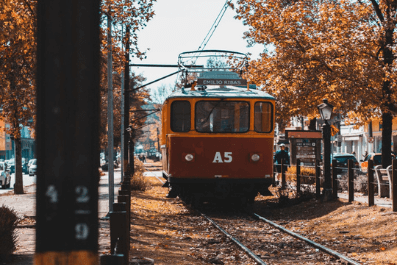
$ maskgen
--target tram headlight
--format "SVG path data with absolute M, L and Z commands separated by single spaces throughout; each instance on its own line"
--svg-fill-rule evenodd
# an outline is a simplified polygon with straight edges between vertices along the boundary
M 256 162 L 260 160 L 260 156 L 257 154 L 253 154 L 251 157 L 252 161 Z
M 190 161 L 189 162 L 193 160 L 194 158 L 195 157 L 191 154 L 187 154 L 185 157 L 186 161 Z

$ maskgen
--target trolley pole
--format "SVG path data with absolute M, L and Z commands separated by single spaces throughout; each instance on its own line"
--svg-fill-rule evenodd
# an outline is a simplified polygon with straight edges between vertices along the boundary
M 100 1 L 86 0 L 74 1 L 52 0 L 39 0 L 37 4 L 38 17 L 37 24 L 37 122 L 36 126 L 37 158 L 36 224 L 36 243 L 34 264 L 39 265 L 55 264 L 72 265 L 77 264 L 98 265 L 98 218 L 99 148 L 99 109 L 100 93 L 99 89 L 100 51 L 100 34 L 99 27 Z

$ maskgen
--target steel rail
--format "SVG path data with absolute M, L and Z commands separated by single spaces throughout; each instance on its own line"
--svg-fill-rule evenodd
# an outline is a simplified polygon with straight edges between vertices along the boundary
M 313 246 L 320 249 L 325 252 L 338 258 L 342 259 L 350 264 L 356 265 L 360 265 L 361 264 L 337 252 L 317 243 L 289 230 L 284 227 L 273 222 L 255 213 L 252 213 L 254 216 L 263 221 L 275 227 L 280 230 L 289 234 L 299 239 L 300 239 Z
M 166 182 L 164 181 L 161 179 L 159 178 L 161 177 L 156 176 L 157 181 L 158 180 L 163 184 Z
M 361 265 L 361 264 L 341 254 L 315 242 L 310 240 L 279 225 L 255 213 L 251 213 L 256 217 L 261 220 L 293 236 L 306 242 L 311 245 L 316 247 L 327 253 L 336 257 L 344 260 L 350 264 L 357 265 Z M 214 225 L 218 229 L 223 233 L 241 248 L 257 262 L 260 264 L 266 265 L 267 264 L 236 239 L 224 230 L 210 218 L 204 214 L 200 213 L 200 214 Z M 156 177 L 159 181 L 163 183 L 158 177 Z
M 259 264 L 264 265 L 268 265 L 256 255 L 252 252 L 235 238 L 229 234 L 224 230 L 210 218 L 204 214 L 202 213 L 200 213 L 202 217 L 203 217 L 209 221 L 218 229 L 223 233 L 236 244 L 241 248 L 252 258 Z M 155 177 L 162 183 L 164 183 L 159 177 Z
M 235 238 L 224 230 L 215 222 L 210 218 L 204 214 L 202 213 L 201 212 L 201 216 L 205 218 L 209 221 L 219 230 L 223 233 L 236 244 L 242 249 L 252 258 L 259 264 L 264 265 L 268 265 L 256 255 L 254 253 L 241 243 Z

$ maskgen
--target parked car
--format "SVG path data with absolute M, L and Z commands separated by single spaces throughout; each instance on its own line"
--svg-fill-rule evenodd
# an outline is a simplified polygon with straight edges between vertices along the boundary
M 11 174 L 15 172 L 15 158 L 10 158 L 12 159 L 6 160 L 6 161 L 8 169 L 9 169 Z
M 32 164 L 35 159 L 30 159 L 27 166 L 28 168 L 29 170 L 29 168 Z
M 332 160 L 331 162 L 331 166 L 335 166 L 337 169 L 337 174 L 343 174 L 347 173 L 348 169 L 348 160 L 353 160 L 353 168 L 358 168 L 359 170 L 359 163 L 356 158 L 353 154 L 345 153 L 334 153 L 332 157 L 333 160 L 336 160 L 337 164 L 336 165 L 332 165 Z
M 30 163 L 29 170 L 29 176 L 33 176 L 36 175 L 37 167 L 37 159 L 32 159 L 32 160 L 28 162 Z
M 22 171 L 24 174 L 28 174 L 29 173 L 28 170 L 28 159 L 26 158 L 22 158 Z
M 0 162 L 0 185 L 1 185 L 3 189 L 10 188 L 11 177 L 9 172 L 11 171 L 8 168 L 6 163 L 4 162 Z
M 382 154 L 380 153 L 368 153 L 365 158 L 361 162 L 361 171 L 365 173 L 368 171 L 368 161 L 370 160 L 374 161 L 373 162 L 374 167 L 382 164 Z M 392 158 L 392 159 L 396 159 L 394 154 L 391 154 Z
M 160 161 L 161 157 L 161 153 L 159 152 L 155 149 L 150 149 L 147 153 L 147 157 L 148 159 L 152 159 L 154 161 Z
M 101 169 L 104 171 L 108 171 L 109 169 L 109 164 L 107 160 L 105 163 L 101 165 Z M 118 160 L 114 160 L 114 166 L 113 168 L 115 169 L 119 167 L 119 165 L 117 161 Z

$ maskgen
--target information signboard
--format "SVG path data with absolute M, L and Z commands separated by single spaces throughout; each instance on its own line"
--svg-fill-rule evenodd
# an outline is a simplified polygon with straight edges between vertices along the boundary
M 317 149 L 316 151 L 317 145 L 317 140 L 315 139 L 296 139 L 296 159 L 300 159 L 301 162 L 305 165 L 309 165 L 314 166 L 316 161 L 317 156 L 316 158 Z
M 298 159 L 300 159 L 302 165 L 311 166 L 315 166 L 316 160 L 321 159 L 320 152 L 321 154 L 321 147 L 322 131 L 293 130 L 286 130 L 285 134 L 287 139 L 290 141 L 290 157 L 291 165 L 296 165 Z

